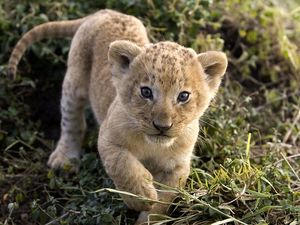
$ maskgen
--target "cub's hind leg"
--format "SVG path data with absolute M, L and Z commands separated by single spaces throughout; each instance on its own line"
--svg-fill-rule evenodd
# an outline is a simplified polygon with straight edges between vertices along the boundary
M 54 169 L 63 168 L 68 165 L 72 171 L 77 171 L 79 166 L 72 163 L 79 159 L 84 135 L 86 128 L 86 124 L 84 116 L 84 109 L 87 102 L 87 92 L 85 87 L 81 87 L 76 84 L 74 84 L 74 80 L 69 79 L 70 77 L 74 78 L 73 74 L 68 74 L 73 71 L 69 70 L 64 81 L 63 86 L 61 102 L 61 134 L 56 148 L 54 152 L 52 152 L 48 161 L 48 165 Z
M 79 168 L 79 164 L 72 164 L 73 159 L 79 159 L 86 126 L 84 115 L 84 109 L 88 101 L 88 88 L 90 76 L 90 42 L 87 27 L 83 24 L 78 30 L 72 41 L 68 59 L 68 69 L 63 83 L 61 103 L 61 134 L 56 148 L 49 157 L 48 164 L 53 169 L 63 168 L 67 165 L 71 165 L 71 170 L 76 172 Z

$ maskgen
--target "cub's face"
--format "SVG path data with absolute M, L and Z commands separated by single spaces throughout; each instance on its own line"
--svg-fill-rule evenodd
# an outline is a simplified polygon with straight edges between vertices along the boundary
M 207 108 L 211 100 L 214 96 L 219 86 L 221 79 L 225 72 L 227 64 L 226 56 L 222 53 L 218 52 L 209 52 L 197 55 L 192 49 L 185 48 L 175 43 L 169 42 L 161 42 L 153 45 L 149 45 L 142 48 L 128 41 L 116 41 L 111 44 L 109 52 L 109 61 L 117 94 L 131 119 L 130 122 L 136 130 L 143 133 L 146 140 L 152 143 L 156 143 L 169 145 L 184 132 L 190 132 L 191 127 L 190 125 L 194 120 L 198 120 Z

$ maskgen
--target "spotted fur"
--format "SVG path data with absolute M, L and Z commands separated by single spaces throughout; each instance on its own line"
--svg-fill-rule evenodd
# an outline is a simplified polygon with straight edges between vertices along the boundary
M 175 195 L 167 191 L 158 192 L 154 180 L 173 187 L 179 187 L 184 185 L 189 174 L 192 152 L 197 139 L 199 128 L 198 121 L 215 95 L 227 66 L 227 60 L 225 54 L 213 51 L 198 54 L 193 50 L 172 42 L 161 42 L 154 44 L 149 43 L 145 28 L 139 20 L 133 17 L 110 10 L 103 10 L 79 21 L 78 27 L 68 34 L 75 33 L 71 46 L 68 62 L 68 69 L 63 84 L 61 107 L 61 136 L 55 150 L 49 158 L 48 165 L 53 168 L 59 168 L 71 163 L 72 158 L 79 158 L 81 145 L 86 127 L 83 113 L 85 105 L 89 102 L 100 126 L 98 142 L 98 150 L 107 173 L 112 179 L 119 190 L 126 191 L 155 200 L 172 201 Z M 147 221 L 148 215 L 154 213 L 167 213 L 167 205 L 141 202 L 129 197 L 122 196 L 128 206 L 141 212 L 137 224 L 141 224 Z M 179 95 L 184 92 L 189 94 L 185 102 L 179 101 Z M 147 88 L 148 96 L 143 95 L 142 88 Z M 78 165 L 73 165 L 73 169 L 78 169 Z

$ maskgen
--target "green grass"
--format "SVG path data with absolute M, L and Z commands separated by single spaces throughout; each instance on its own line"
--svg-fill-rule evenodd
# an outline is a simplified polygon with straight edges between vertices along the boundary
M 13 0 L 0 2 L 0 58 L 0 74 L 4 75 L 8 59 L 10 52 L 22 33 L 36 25 L 47 21 L 78 18 L 102 8 L 113 8 L 140 18 L 147 27 L 151 41 L 172 40 L 193 48 L 199 52 L 212 49 L 225 51 L 229 59 L 229 67 L 221 89 L 209 110 L 201 120 L 201 130 L 192 163 L 193 167 L 188 183 L 184 189 L 177 189 L 161 186 L 178 193 L 178 197 L 171 207 L 172 215 L 163 217 L 161 223 L 178 224 L 300 224 L 300 94 L 299 90 L 300 76 L 300 3 L 296 0 L 291 0 L 285 3 L 273 0 L 264 1 L 238 0 L 219 1 L 193 0 L 184 1 L 168 0 L 163 4 L 157 0 L 110 0 L 98 2 L 88 1 L 57 1 L 49 0 L 23 1 Z M 80 173 L 71 175 L 66 171 L 54 172 L 46 167 L 47 158 L 54 148 L 59 135 L 59 102 L 61 86 L 70 42 L 66 40 L 45 40 L 32 46 L 27 52 L 20 64 L 17 81 L 7 81 L 5 75 L 0 77 L 0 224 L 133 224 L 138 214 L 128 209 L 121 200 L 111 181 L 103 170 L 96 149 L 97 128 L 89 110 L 87 110 L 89 129 L 83 148 Z M 132 196 L 144 201 L 150 201 L 139 196 Z

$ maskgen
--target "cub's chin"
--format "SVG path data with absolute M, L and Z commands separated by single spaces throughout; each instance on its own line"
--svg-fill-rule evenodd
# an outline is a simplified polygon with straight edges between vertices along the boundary
M 153 135 L 145 134 L 145 138 L 148 143 L 151 144 L 161 145 L 167 147 L 171 146 L 174 143 L 175 139 L 174 137 L 170 137 L 165 135 L 161 135 L 157 134 L 158 135 Z

